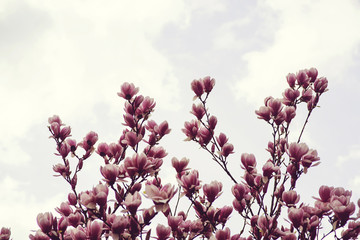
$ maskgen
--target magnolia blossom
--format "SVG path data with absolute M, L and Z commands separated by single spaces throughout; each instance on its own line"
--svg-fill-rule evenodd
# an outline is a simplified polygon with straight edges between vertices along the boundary
M 177 191 L 174 186 L 170 185 L 172 184 L 167 184 L 161 187 L 156 186 L 152 184 L 146 184 L 145 189 L 146 196 L 151 199 L 155 204 L 157 211 L 161 211 L 166 212 L 169 208 L 168 202 L 170 201 Z
M 126 207 L 126 208 L 132 215 L 136 214 L 136 212 L 142 201 L 141 202 L 141 197 L 138 191 L 133 194 L 129 193 L 126 197 L 124 202 L 123 203 Z
M 123 98 L 127 100 L 131 100 L 133 97 L 133 96 L 137 94 L 139 90 L 139 88 L 136 88 L 133 83 L 129 84 L 130 83 L 126 82 L 121 86 L 121 90 L 122 91 L 118 92 L 118 96 Z
M 203 188 L 204 194 L 207 198 L 207 199 L 211 204 L 217 198 L 221 195 L 222 187 L 222 183 L 215 180 L 216 181 L 213 181 L 209 184 L 204 184 Z
M 51 231 L 52 229 L 53 221 L 53 217 L 52 213 L 48 212 L 44 213 L 39 213 L 37 217 L 37 222 L 41 230 L 45 233 L 47 233 Z

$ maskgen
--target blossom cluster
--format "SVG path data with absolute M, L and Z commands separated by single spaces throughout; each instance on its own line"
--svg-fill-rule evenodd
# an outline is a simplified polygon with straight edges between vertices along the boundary
M 281 98 L 266 97 L 263 105 L 255 112 L 258 118 L 263 120 L 272 128 L 272 135 L 266 149 L 269 154 L 267 161 L 258 161 L 253 153 L 242 153 L 238 161 L 243 173 L 235 173 L 228 166 L 228 161 L 234 161 L 234 147 L 225 133 L 217 131 L 218 119 L 208 111 L 207 100 L 215 85 L 215 79 L 208 77 L 192 81 L 191 88 L 195 95 L 191 111 L 194 119 L 186 121 L 182 130 L 186 136 L 186 140 L 197 144 L 210 155 L 212 161 L 224 171 L 232 185 L 231 192 L 233 196 L 228 205 L 218 206 L 216 201 L 223 193 L 223 183 L 216 180 L 203 184 L 200 178 L 201 169 L 190 169 L 188 158 L 172 158 L 171 162 L 178 186 L 162 182 L 160 175 L 162 165 L 168 154 L 160 144 L 161 139 L 171 132 L 167 121 L 158 123 L 150 118 L 156 104 L 152 98 L 138 94 L 139 89 L 129 83 L 124 83 L 118 95 L 125 100 L 124 107 L 123 124 L 125 128 L 117 141 L 111 143 L 99 142 L 99 135 L 91 130 L 80 142 L 71 137 L 71 127 L 64 124 L 58 115 L 48 118 L 50 133 L 56 144 L 56 154 L 62 161 L 53 166 L 53 171 L 67 182 L 70 188 L 67 199 L 56 208 L 57 216 L 50 212 L 40 213 L 36 218 L 39 229 L 28 237 L 33 240 L 137 239 L 218 239 L 244 240 L 259 239 L 278 239 L 287 240 L 324 238 L 331 235 L 336 239 L 356 239 L 360 233 L 360 211 L 356 213 L 356 204 L 351 201 L 352 192 L 340 187 L 321 186 L 312 206 L 303 202 L 295 188 L 301 176 L 320 163 L 318 153 L 301 140 L 305 128 L 312 113 L 318 105 L 320 98 L 327 90 L 328 82 L 325 77 L 318 77 L 318 72 L 314 67 L 286 75 L 288 87 Z M 78 189 L 78 174 L 93 155 L 104 163 L 98 168 L 103 178 L 93 188 L 83 191 Z M 306 105 L 307 116 L 296 142 L 290 142 L 290 126 L 301 103 Z M 239 215 L 242 219 L 236 230 L 229 227 L 233 215 Z M 9 240 L 11 232 L 7 227 L 0 230 L 0 240 Z M 181 201 L 188 201 L 191 207 L 183 210 L 179 209 Z M 356 203 L 360 209 L 360 200 Z

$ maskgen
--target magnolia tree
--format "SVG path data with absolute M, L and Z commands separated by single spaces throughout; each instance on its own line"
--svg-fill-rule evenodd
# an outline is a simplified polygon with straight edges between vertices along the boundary
M 217 118 L 208 111 L 207 100 L 215 84 L 215 80 L 209 77 L 193 81 L 190 86 L 195 95 L 191 112 L 195 118 L 189 122 L 185 122 L 183 131 L 188 140 L 197 144 L 210 155 L 210 159 L 225 172 L 232 187 L 231 191 L 233 196 L 227 206 L 217 207 L 216 201 L 222 192 L 223 183 L 216 180 L 205 184 L 201 183 L 198 170 L 188 168 L 189 159 L 185 158 L 179 159 L 175 157 L 171 160 L 178 186 L 161 182 L 160 169 L 167 154 L 164 148 L 159 145 L 162 138 L 171 132 L 167 122 L 158 123 L 150 119 L 150 114 L 154 111 L 155 103 L 153 99 L 138 94 L 138 89 L 132 84 L 124 83 L 118 95 L 125 100 L 123 117 L 125 127 L 119 140 L 114 143 L 98 143 L 98 133 L 90 132 L 80 141 L 71 138 L 71 127 L 65 125 L 57 115 L 49 118 L 49 130 L 56 145 L 56 153 L 61 161 L 52 169 L 69 184 L 71 189 L 67 201 L 62 202 L 56 209 L 58 217 L 49 212 L 37 214 L 37 222 L 40 228 L 36 233 L 30 235 L 30 240 L 94 239 L 147 239 L 154 238 L 159 240 L 172 239 L 229 239 L 233 240 L 272 239 L 294 240 L 299 239 L 322 239 L 328 237 L 336 239 L 356 239 L 360 232 L 360 212 L 354 216 L 356 206 L 351 200 L 351 192 L 341 187 L 321 186 L 315 202 L 311 205 L 300 202 L 300 195 L 294 190 L 301 176 L 319 163 L 318 152 L 300 141 L 311 114 L 317 107 L 320 97 L 327 89 L 328 82 L 326 78 L 319 77 L 316 69 L 312 68 L 287 75 L 288 88 L 284 91 L 282 98 L 267 97 L 259 110 L 255 111 L 258 117 L 267 123 L 273 131 L 267 146 L 269 160 L 258 164 L 254 154 L 243 153 L 239 162 L 244 172 L 234 175 L 228 167 L 228 159 L 234 148 L 225 134 L 216 132 Z M 103 179 L 91 189 L 84 191 L 77 190 L 78 174 L 92 155 L 104 159 L 100 169 Z M 289 142 L 290 127 L 300 104 L 307 104 L 307 116 L 296 142 Z M 2 228 L 0 234 L 1 240 L 10 238 L 10 229 Z M 236 222 L 236 228 L 230 229 L 231 222 L 237 214 L 242 220 Z M 189 201 L 190 208 L 180 209 L 180 201 Z

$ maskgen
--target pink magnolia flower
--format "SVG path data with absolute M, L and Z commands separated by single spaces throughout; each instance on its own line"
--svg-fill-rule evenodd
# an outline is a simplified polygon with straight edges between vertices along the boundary
M 337 197 L 331 200 L 330 205 L 331 209 L 333 210 L 335 215 L 340 221 L 342 225 L 346 223 L 346 222 L 349 218 L 355 211 L 355 205 L 353 202 L 349 202 L 349 198 L 347 198 L 344 196 L 340 197 Z
M 185 122 L 184 125 L 185 128 L 181 130 L 186 134 L 187 138 L 186 140 L 190 140 L 195 139 L 198 134 L 199 126 L 199 125 L 198 121 L 194 120 L 190 121 L 192 122 Z
M 318 70 L 315 68 L 311 68 L 307 70 L 307 74 L 310 79 L 310 82 L 314 82 L 316 79 L 318 75 Z
M 321 77 L 321 78 L 316 79 L 314 83 L 314 90 L 316 93 L 320 93 L 321 94 L 325 92 L 326 90 L 327 92 L 328 81 L 325 77 Z
M 222 148 L 220 154 L 221 152 L 221 155 L 225 157 L 225 158 L 229 156 L 230 154 L 234 153 L 234 147 L 233 145 L 229 143 L 225 143 Z
M 299 91 L 291 88 L 288 88 L 284 91 L 283 96 L 283 102 L 282 100 L 283 104 L 284 104 L 289 106 L 294 104 L 297 98 L 299 97 L 300 93 Z
M 168 204 L 177 191 L 174 186 L 170 185 L 172 184 L 167 184 L 161 187 L 156 186 L 152 184 L 146 184 L 145 189 L 146 196 L 151 199 L 154 203 L 157 211 L 161 211 L 165 212 L 170 209 Z
M 73 210 L 67 202 L 62 202 L 60 205 L 60 206 L 61 207 L 54 209 L 62 215 L 67 217 L 71 212 L 72 214 Z
M 180 174 L 185 171 L 188 170 L 187 166 L 189 162 L 189 159 L 185 158 L 183 158 L 180 160 L 176 159 L 178 158 L 173 157 L 171 163 L 172 161 L 172 165 L 175 169 L 178 174 Z
M 120 144 L 115 143 L 111 143 L 109 146 L 109 151 L 107 153 L 109 158 L 114 158 L 116 164 L 117 162 L 118 164 L 119 159 L 121 156 L 124 150 Z
M 246 200 L 250 200 L 251 198 L 250 194 L 249 196 L 250 190 L 247 186 L 243 185 L 245 184 L 237 183 L 239 184 L 235 184 L 232 188 L 232 194 L 235 196 L 236 200 L 240 201 L 244 199 Z
M 112 219 L 111 230 L 113 238 L 115 237 L 115 239 L 119 239 L 120 233 L 121 235 L 124 231 L 129 225 L 129 221 L 128 217 L 124 216 L 116 216 Z M 115 236 L 116 235 L 118 236 Z
M 262 168 L 263 172 L 263 176 L 269 178 L 273 175 L 272 174 L 278 171 L 279 171 L 280 168 L 278 166 L 274 166 L 274 165 L 271 161 L 267 161 L 263 166 Z
M 71 130 L 70 126 L 67 126 L 63 127 L 60 131 L 59 136 L 61 140 L 65 140 L 66 138 L 70 136 L 71 132 Z
M 144 117 L 152 112 L 155 107 L 156 104 L 153 98 L 147 97 L 146 96 L 142 102 L 141 102 L 140 106 L 136 109 L 135 113 L 139 118 L 139 116 Z
M 360 223 L 359 221 L 355 222 L 356 221 L 350 221 L 348 225 L 348 229 L 347 229 L 341 233 L 342 239 L 346 240 L 353 239 L 357 239 L 357 238 L 360 233 Z
M 140 194 L 138 193 L 140 192 L 135 192 L 134 194 L 128 193 L 126 196 L 125 201 L 123 201 L 123 203 L 126 207 L 127 210 L 133 215 L 135 215 L 138 208 L 141 204 L 142 203 Z
M 156 213 L 153 206 L 149 208 L 144 210 L 142 214 L 143 218 L 144 224 L 146 224 L 146 225 L 150 223 L 150 222 L 156 215 Z
M 68 226 L 68 222 L 66 217 L 63 216 L 63 218 L 62 216 L 58 222 L 58 226 L 57 226 L 59 231 L 64 232 L 65 232 Z
M 115 182 L 120 172 L 119 167 L 118 165 L 112 164 L 106 164 L 103 168 L 103 166 L 100 167 L 100 171 L 103 176 L 106 179 L 104 179 L 109 185 L 113 185 Z
M 207 145 L 210 141 L 212 139 L 213 133 L 206 128 L 205 127 L 201 127 L 197 133 L 198 133 L 197 136 L 199 140 L 198 140 L 200 145 Z
M 210 116 L 208 123 L 209 124 L 209 128 L 212 130 L 214 130 L 217 124 L 217 118 L 214 116 Z
M 191 83 L 191 87 L 192 91 L 196 94 L 197 97 L 201 97 L 201 96 L 204 92 L 204 84 L 202 80 L 201 82 L 201 78 L 200 80 L 193 80 Z
M 216 198 L 217 198 L 221 195 L 222 187 L 222 183 L 215 180 L 216 181 L 213 181 L 209 184 L 204 184 L 203 188 L 204 194 L 207 198 L 207 199 L 210 203 L 214 202 Z
M 70 193 L 68 194 L 68 198 L 69 204 L 70 204 L 74 206 L 77 204 L 77 198 L 75 194 L 74 193 Z
M 52 122 L 54 123 L 51 123 L 50 128 L 54 138 L 59 138 L 60 136 L 60 124 L 56 122 Z
M 200 103 L 197 105 L 193 104 L 192 107 L 192 111 L 190 113 L 194 115 L 198 120 L 201 120 L 205 114 L 205 110 L 202 104 Z
M 230 239 L 230 230 L 227 226 L 226 228 L 222 230 L 220 229 L 216 231 L 215 236 L 217 240 L 221 240 Z
M 89 209 L 95 209 L 96 207 L 96 200 L 94 195 L 92 191 L 88 191 L 80 193 L 80 203 L 84 206 Z
M 295 87 L 296 79 L 296 75 L 293 73 L 289 73 L 286 77 L 288 83 L 291 88 L 294 88 Z
M 167 121 L 163 121 L 160 125 L 154 127 L 154 132 L 158 134 L 159 134 L 160 137 L 164 137 L 163 136 L 170 133 L 171 129 L 169 129 L 168 123 Z
M 261 106 L 260 109 L 255 111 L 256 115 L 258 115 L 258 119 L 264 119 L 265 121 L 269 121 L 271 119 L 270 112 L 270 108 L 266 106 Z
M 293 224 L 295 228 L 298 228 L 302 223 L 303 222 L 304 210 L 300 208 L 295 208 L 291 207 L 293 208 L 289 208 L 288 212 L 288 216 L 290 220 Z
M 136 110 L 144 100 L 146 98 L 142 95 L 137 95 L 139 96 L 136 96 L 133 102 L 133 108 L 132 106 L 133 110 L 132 113 L 133 115 L 137 115 L 136 112 Z M 128 106 L 127 102 L 126 104 L 126 108 Z
M 159 146 L 154 146 L 149 149 L 148 146 L 145 150 L 144 148 L 144 154 L 145 152 L 148 157 L 157 158 L 163 158 L 167 156 L 167 154 L 164 148 Z
M 266 235 L 268 236 L 270 233 L 269 231 L 273 228 L 273 224 L 275 227 L 277 224 L 276 220 L 272 217 L 261 215 L 263 216 L 258 217 L 257 220 L 257 226 L 260 230 L 263 236 Z
M 233 210 L 233 207 L 229 206 L 224 206 L 224 207 L 220 209 L 220 213 L 218 217 L 218 222 L 219 222 L 225 225 L 225 224 Z
M 134 118 L 133 114 L 126 113 L 126 114 L 123 115 L 123 116 L 125 123 L 124 125 L 130 127 L 132 129 L 134 129 L 136 126 L 136 122 Z
M 256 165 L 256 160 L 254 155 L 252 154 L 244 153 L 241 155 L 241 159 L 242 167 L 244 170 L 245 168 L 247 172 L 251 173 L 257 170 L 255 169 Z
M 292 119 L 296 116 L 296 110 L 294 106 L 289 106 L 284 108 L 285 117 L 284 121 L 288 123 L 290 123 Z
M 90 132 L 86 135 L 81 143 L 78 144 L 85 149 L 87 151 L 89 150 L 94 146 L 98 139 L 98 134 L 92 131 Z
M 218 137 L 216 137 L 216 140 L 220 147 L 221 147 L 225 146 L 223 145 L 226 144 L 228 140 L 227 136 L 223 133 L 220 133 Z
M 304 143 L 291 143 L 288 149 L 288 153 L 290 157 L 290 159 L 294 162 L 300 162 L 300 161 L 304 155 L 308 153 L 309 149 L 307 145 Z
M 233 208 L 240 213 L 244 210 L 246 206 L 246 202 L 245 199 L 243 199 L 239 201 L 236 199 L 234 199 L 232 203 L 233 204 Z
M 137 94 L 139 90 L 139 88 L 135 88 L 134 84 L 129 84 L 128 82 L 124 82 L 121 87 L 121 91 L 117 93 L 118 95 L 126 100 L 130 100 L 134 97 L 133 96 Z
M 93 188 L 93 192 L 95 199 L 96 203 L 100 206 L 102 207 L 106 205 L 107 201 L 108 193 L 108 187 L 105 185 L 100 183 L 95 187 Z
M 179 227 L 183 221 L 183 216 L 179 215 L 181 216 L 174 216 L 168 215 L 167 220 L 168 218 L 168 225 L 170 226 L 172 231 L 176 231 Z
M 58 151 L 60 155 L 64 158 L 66 158 L 70 152 L 71 149 L 68 143 L 66 142 L 62 142 L 60 146 L 60 147 L 57 148 Z
M 206 93 L 210 93 L 212 90 L 215 84 L 215 79 L 210 77 L 211 76 L 207 76 L 202 79 L 203 81 L 204 90 Z
M 48 212 L 44 213 L 39 213 L 37 216 L 37 222 L 39 226 L 42 231 L 42 232 L 47 233 L 51 231 L 52 229 L 53 221 L 53 217 L 52 213 Z
M 2 227 L 0 231 L 0 240 L 9 240 L 10 238 L 11 232 L 10 228 L 8 228 Z
M 300 195 L 297 194 L 296 191 L 292 190 L 284 192 L 282 194 L 282 199 L 288 207 L 289 206 L 293 206 L 297 203 L 298 203 L 300 199 Z
M 105 157 L 108 153 L 109 151 L 109 147 L 107 143 L 100 143 L 97 148 L 96 153 L 100 155 L 101 157 Z
M 198 191 L 201 187 L 200 185 L 199 174 L 197 170 L 192 170 L 192 171 L 186 174 L 182 175 L 180 180 L 179 181 L 180 185 L 183 187 L 184 193 L 187 195 L 185 196 L 190 196 L 194 193 Z
M 32 240 L 50 240 L 50 238 L 44 233 L 40 230 L 36 231 L 35 235 L 30 234 L 29 237 Z M 83 239 L 78 239 L 81 240 Z M 74 237 L 73 239 L 75 239 Z
M 318 165 L 319 163 L 320 157 L 318 157 L 318 154 L 316 150 L 311 149 L 302 157 L 301 164 L 305 167 L 303 168 L 308 168 L 312 166 Z M 314 165 L 312 164 L 315 163 Z
M 67 218 L 68 224 L 76 228 L 76 227 L 80 225 L 82 221 L 82 215 L 78 212 L 74 213 L 71 213 Z
M 305 89 L 309 84 L 309 82 L 310 80 L 307 74 L 307 71 L 305 70 L 301 70 L 297 73 L 296 77 L 297 81 L 297 83 L 299 86 L 303 86 Z
M 86 230 L 80 226 L 79 226 L 75 228 L 70 232 L 71 239 L 72 238 L 74 240 L 85 240 L 87 239 Z
M 72 139 L 69 139 L 69 137 L 66 141 L 69 146 L 70 146 L 70 150 L 71 152 L 75 152 L 77 148 L 77 145 L 76 140 Z
M 52 123 L 57 123 L 58 125 L 62 125 L 62 122 L 59 116 L 57 115 L 53 115 L 53 116 L 48 118 L 48 122 L 51 126 Z
M 313 97 L 313 90 L 309 88 L 310 89 L 304 90 L 303 89 L 302 94 L 300 99 L 305 102 L 307 102 L 311 101 L 311 100 Z
M 130 177 L 132 177 L 136 175 L 143 175 L 149 172 L 153 166 L 150 161 L 149 161 L 147 156 L 143 153 L 139 154 L 135 154 L 131 157 L 127 157 L 124 162 L 124 166 L 126 171 Z
M 125 137 L 121 142 L 122 144 L 127 145 L 134 148 L 142 139 L 144 137 L 140 134 L 138 134 L 134 132 L 130 131 L 126 132 L 124 137 Z
M 156 239 L 161 240 L 165 240 L 169 238 L 171 232 L 171 228 L 169 227 L 165 227 L 164 225 L 160 224 L 158 224 L 156 228 L 156 233 L 158 238 Z
M 314 198 L 325 203 L 328 202 L 330 202 L 331 194 L 331 193 L 334 188 L 335 187 L 330 187 L 323 185 L 319 188 L 319 193 L 320 199 L 316 198 Z
M 269 107 L 271 115 L 274 117 L 278 116 L 278 114 L 280 114 L 282 110 L 282 108 L 283 108 L 281 99 L 276 99 L 272 98 L 267 101 L 267 107 Z
M 102 233 L 103 229 L 103 223 L 98 221 L 93 221 L 89 220 L 87 224 L 86 233 L 88 239 L 93 240 L 100 240 L 101 238 Z

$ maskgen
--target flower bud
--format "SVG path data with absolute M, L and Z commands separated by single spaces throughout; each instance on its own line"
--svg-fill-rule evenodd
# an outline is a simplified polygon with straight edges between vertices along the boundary
M 314 85 L 314 90 L 316 93 L 320 93 L 320 94 L 326 91 L 327 91 L 328 81 L 325 77 L 321 77 L 323 78 L 319 78 L 315 80 Z
M 311 68 L 307 70 L 307 74 L 310 79 L 310 82 L 313 83 L 316 79 L 318 75 L 318 70 L 315 68 Z
M 293 88 L 295 87 L 296 77 L 294 73 L 290 73 L 286 76 L 287 80 L 287 81 L 290 87 Z
M 193 80 L 191 84 L 191 88 L 194 93 L 195 93 L 197 97 L 201 97 L 201 96 L 204 92 L 204 86 L 203 81 L 199 80 Z
M 208 77 L 203 78 L 203 82 L 204 90 L 206 93 L 210 93 L 212 90 L 215 84 L 215 80 L 214 78 L 210 78 L 210 76 L 206 76 Z

